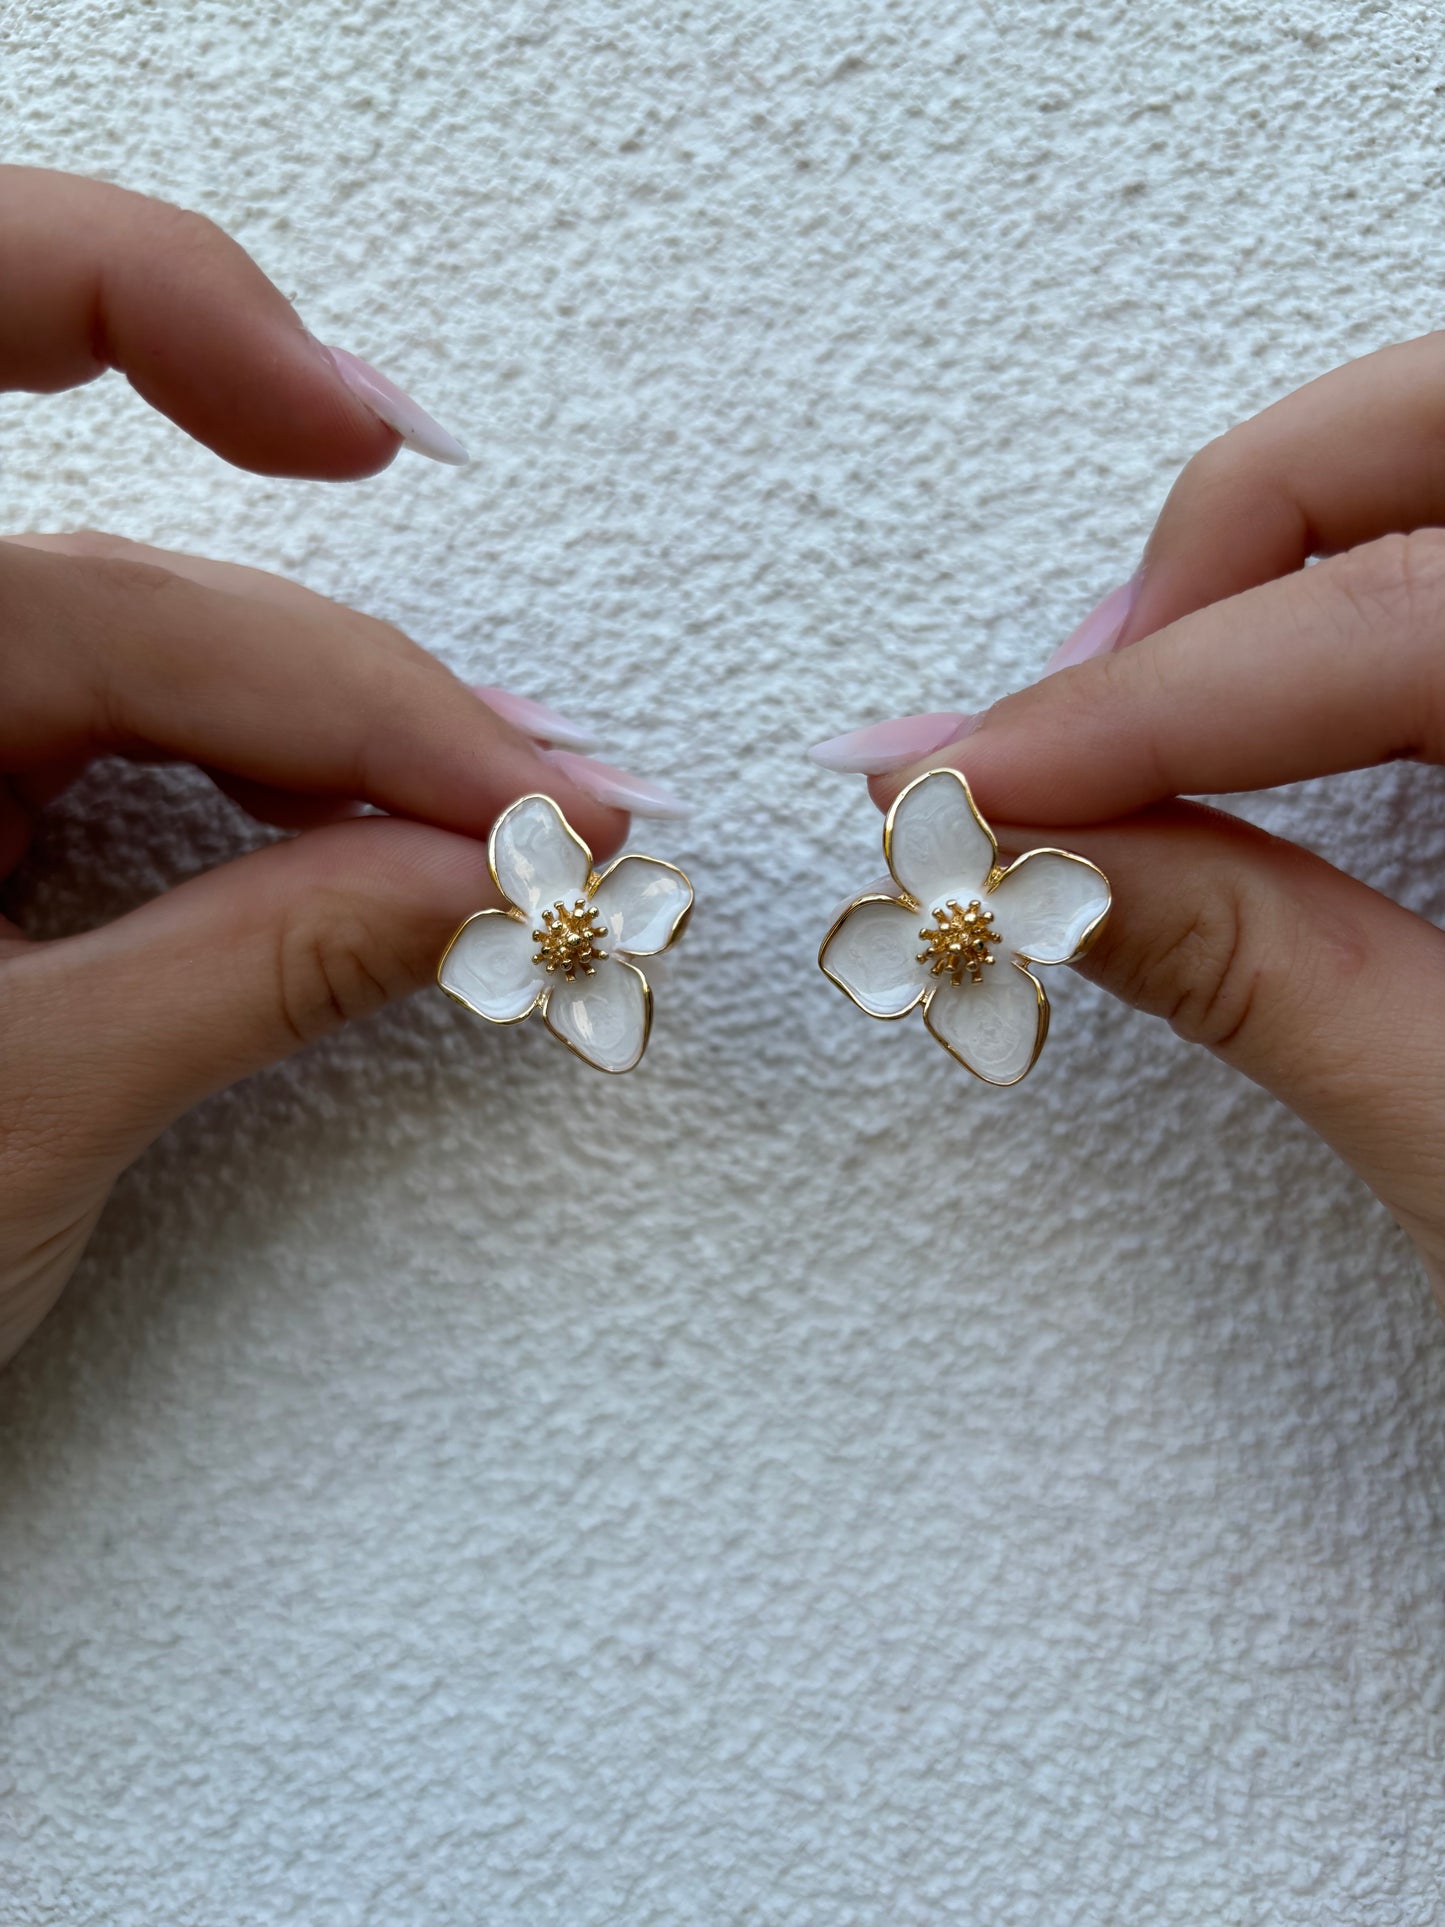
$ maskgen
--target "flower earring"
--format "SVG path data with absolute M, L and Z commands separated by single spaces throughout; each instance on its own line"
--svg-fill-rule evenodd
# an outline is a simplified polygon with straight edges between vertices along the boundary
M 940 768 L 921 776 L 897 796 L 885 821 L 882 846 L 895 891 L 862 894 L 845 909 L 822 942 L 819 967 L 861 1010 L 880 1019 L 899 1019 L 921 1003 L 928 1028 L 949 1053 L 986 1083 L 1012 1085 L 1027 1075 L 1043 1047 L 1049 1022 L 1048 997 L 1027 966 L 1075 962 L 1098 934 L 1111 907 L 1108 881 L 1091 862 L 1056 849 L 1034 849 L 1003 868 L 992 831 L 977 810 L 965 778 L 953 768 Z
M 661 953 L 680 936 L 693 906 L 693 889 L 682 871 L 660 860 L 629 853 L 598 874 L 589 850 L 551 798 L 536 793 L 519 799 L 496 820 L 489 842 L 489 868 L 507 909 L 478 911 L 460 927 L 442 956 L 436 976 L 441 989 L 476 1015 L 495 1024 L 515 1024 L 539 1008 L 548 1027 L 574 1053 L 598 1069 L 617 1074 L 632 1069 L 643 1056 L 651 1026 L 652 990 L 634 960 Z

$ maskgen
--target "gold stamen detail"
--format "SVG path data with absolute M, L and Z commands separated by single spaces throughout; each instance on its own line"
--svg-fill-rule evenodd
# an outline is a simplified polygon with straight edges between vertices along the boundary
M 982 981 L 984 967 L 993 965 L 996 960 L 988 947 L 1000 945 L 1002 939 L 992 928 L 992 913 L 974 899 L 962 910 L 955 899 L 949 899 L 945 907 L 934 909 L 934 925 L 926 926 L 918 933 L 926 944 L 916 960 L 930 964 L 930 974 L 937 977 L 947 973 L 955 985 L 962 985 L 966 975 L 974 984 Z
M 549 973 L 561 972 L 570 983 L 579 974 L 593 976 L 595 962 L 605 959 L 606 953 L 599 946 L 599 940 L 606 934 L 594 908 L 580 896 L 570 908 L 560 900 L 542 914 L 541 926 L 531 933 L 539 948 L 532 961 L 544 966 Z

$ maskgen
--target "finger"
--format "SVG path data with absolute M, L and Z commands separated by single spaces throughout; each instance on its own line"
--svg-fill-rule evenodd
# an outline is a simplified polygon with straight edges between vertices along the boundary
M 55 534 L 26 532 L 0 538 L 16 547 L 88 560 L 134 561 L 162 569 L 219 592 L 244 595 L 276 607 L 343 619 L 341 605 L 293 581 L 267 571 L 137 542 L 102 531 L 82 530 Z M 302 795 L 216 770 L 207 771 L 219 789 L 256 821 L 295 832 L 349 818 L 362 808 L 354 800 Z M 79 767 L 65 772 L 64 782 L 47 784 L 47 802 L 79 774 Z
M 1005 699 L 985 713 L 971 733 L 917 767 L 953 764 L 965 770 L 987 815 L 1028 823 L 1103 822 L 1172 796 L 1246 791 L 1402 758 L 1445 761 L 1445 530 L 1385 538 L 1189 616 L 1124 651 L 1079 664 Z M 874 779 L 871 792 L 884 808 L 916 770 Z
M 0 541 L 18 548 L 88 560 L 134 562 L 161 568 L 206 588 L 244 596 L 282 608 L 318 614 L 347 606 L 290 579 L 266 570 L 139 542 L 104 531 L 79 530 L 59 533 L 24 532 L 4 536 Z
M 352 389 L 329 353 L 307 333 L 289 303 L 234 241 L 203 217 L 116 187 L 48 171 L 0 167 L 0 387 L 52 392 L 90 381 L 110 367 L 122 371 L 142 398 L 230 462 L 268 474 L 337 479 L 373 474 L 395 456 L 403 437 Z
M 626 815 L 593 799 L 565 769 L 474 697 L 463 683 L 395 628 L 316 598 L 317 606 L 285 607 L 209 588 L 167 570 L 126 561 L 82 560 L 6 544 L 0 564 L 0 653 L 8 701 L 0 712 L 0 756 L 15 773 L 70 757 L 107 753 L 172 755 L 266 787 L 337 799 L 354 799 L 472 835 L 483 835 L 501 806 L 532 789 L 550 794 L 599 856 L 617 847 L 626 828 Z
M 81 1176 L 98 1181 L 127 1163 L 166 1123 L 205 1095 L 430 982 L 447 941 L 468 914 L 497 900 L 483 843 L 414 823 L 374 817 L 323 829 L 242 857 L 91 933 L 29 948 L 7 965 L 4 1034 L 7 1086 L 23 1092 L 63 1136 Z
M 207 587 L 315 614 L 344 606 L 289 579 L 264 570 L 140 543 L 107 533 L 86 530 L 60 534 L 23 533 L 0 538 L 21 547 L 86 558 L 133 560 L 161 567 Z M 595 750 L 598 741 L 591 731 L 538 700 L 492 685 L 468 684 L 474 695 L 536 742 L 574 751 Z
M 1443 1277 L 1442 1200 L 1445 1184 L 1445 934 L 1297 847 L 1199 804 L 1161 804 L 1128 822 L 1066 834 L 1069 846 L 1092 859 L 1110 879 L 1114 907 L 1079 969 L 1130 1005 L 1167 1020 L 1180 1036 L 1211 1051 L 1283 1100 L 1336 1149 L 1393 1210 Z M 1029 848 L 1035 833 L 1001 829 L 1001 844 Z
M 1445 523 L 1445 333 L 1437 333 L 1365 356 L 1319 378 L 1213 441 L 1189 462 L 1174 485 L 1149 541 L 1136 599 L 1115 645 L 1123 647 L 1199 608 L 1298 569 L 1312 556 L 1340 551 L 1391 533 Z

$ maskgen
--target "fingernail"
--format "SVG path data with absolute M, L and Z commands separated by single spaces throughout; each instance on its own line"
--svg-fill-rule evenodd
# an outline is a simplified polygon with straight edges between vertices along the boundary
M 543 744 L 578 751 L 586 751 L 595 747 L 599 738 L 593 733 L 542 702 L 493 686 L 472 684 L 469 688 L 494 712 L 527 735 Z
M 321 343 L 344 384 L 384 423 L 400 436 L 405 447 L 439 462 L 459 466 L 470 461 L 466 449 L 393 382 L 350 352 Z
M 1051 656 L 1043 671 L 1043 676 L 1106 653 L 1115 645 L 1137 601 L 1143 574 L 1140 570 L 1127 582 L 1107 594 Z
M 551 749 L 543 752 L 581 790 L 598 803 L 656 820 L 678 820 L 691 814 L 691 806 L 662 786 L 593 759 L 573 754 L 564 749 Z
M 872 724 L 818 743 L 807 751 L 811 760 L 831 771 L 869 776 L 890 774 L 964 735 L 975 718 L 967 713 L 951 712 L 914 715 Z

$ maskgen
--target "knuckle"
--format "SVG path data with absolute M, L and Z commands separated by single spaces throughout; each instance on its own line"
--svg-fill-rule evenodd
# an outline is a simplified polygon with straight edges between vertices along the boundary
M 171 570 L 134 555 L 124 543 L 114 547 L 100 546 L 78 558 L 94 592 L 109 605 L 141 600 L 149 602 L 162 593 L 174 593 L 181 580 Z
M 229 238 L 221 227 L 206 215 L 161 199 L 150 198 L 151 216 L 167 243 L 183 252 L 211 252 L 219 245 L 230 245 Z
M 1165 1020 L 1185 1040 L 1224 1055 L 1243 1042 L 1263 1005 L 1273 967 L 1257 939 L 1258 916 L 1248 883 L 1222 869 L 1202 887 L 1177 919 L 1140 944 L 1129 959 L 1122 991 L 1127 1001 Z
M 1333 874 L 1307 851 L 1238 823 L 1208 860 L 1187 872 L 1187 887 L 1168 896 L 1169 907 L 1152 926 L 1125 925 L 1111 942 L 1106 930 L 1100 964 L 1091 971 L 1131 1005 L 1166 1020 L 1176 1034 L 1256 1073 L 1277 1058 L 1284 1012 L 1338 1007 L 1378 965 L 1378 949 L 1364 916 L 1340 904 Z M 1227 830 L 1223 822 L 1210 831 L 1216 837 Z
M 1203 445 L 1186 463 L 1177 480 L 1172 494 L 1180 500 L 1198 501 L 1235 485 L 1240 464 L 1242 429 L 1237 427 L 1226 431 Z
M 125 539 L 110 532 L 84 527 L 70 532 L 65 538 L 65 553 L 81 558 L 102 560 L 129 557 L 133 546 Z
M 176 597 L 181 580 L 166 569 L 122 551 L 81 557 L 73 563 L 88 592 L 88 610 L 72 630 L 77 663 L 83 668 L 90 719 L 95 738 L 123 748 L 135 736 L 144 734 L 129 673 L 142 646 L 154 656 L 170 626 L 160 613 L 158 599 Z M 188 666 L 171 652 L 177 678 Z
M 1327 560 L 1320 568 L 1324 583 L 1365 617 L 1413 624 L 1425 618 L 1433 631 L 1445 598 L 1445 529 L 1423 528 L 1406 532 L 1386 534 Z
M 6 1065 L 5 1102 L 0 1107 L 0 1194 L 7 1216 L 43 1191 L 51 1173 L 75 1161 L 77 1140 L 77 1108 L 85 1108 L 75 1062 L 54 1044 L 73 1026 L 74 1017 L 63 976 L 53 968 L 50 946 L 26 946 L 5 957 L 0 995 L 0 1061 Z
M 426 654 L 398 625 L 385 619 L 358 613 L 358 619 L 371 642 L 386 653 L 409 657 Z
M 1439 646 L 1445 619 L 1445 529 L 1427 527 L 1383 536 L 1331 558 L 1311 573 L 1337 613 L 1345 611 L 1345 628 L 1361 627 L 1370 635 L 1383 629 L 1391 652 L 1388 709 L 1390 738 L 1381 748 L 1379 760 L 1437 760 L 1445 750 L 1445 678 L 1441 666 Z
M 306 1044 L 379 1010 L 384 1004 L 416 987 L 414 970 L 355 900 L 321 892 L 281 921 L 275 953 L 276 1001 L 284 1028 L 296 1044 Z
M 416 676 L 451 678 L 451 672 L 435 657 L 403 629 L 390 621 L 353 611 L 351 615 L 359 628 L 358 640 L 362 647 L 370 646 L 375 652 L 379 664 L 385 664 L 387 673 L 396 679 L 398 698 L 404 689 L 414 689 Z

